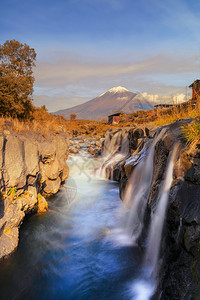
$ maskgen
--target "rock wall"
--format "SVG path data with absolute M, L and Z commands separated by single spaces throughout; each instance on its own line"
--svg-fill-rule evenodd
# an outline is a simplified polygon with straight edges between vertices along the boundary
M 159 186 L 164 178 L 168 156 L 175 142 L 179 142 L 179 153 L 175 164 L 173 176 L 173 183 L 170 191 L 168 211 L 161 245 L 160 260 L 162 266 L 160 270 L 159 279 L 159 283 L 157 293 L 153 299 L 167 299 L 174 300 L 193 299 L 195 300 L 200 299 L 200 144 L 197 144 L 196 149 L 190 153 L 181 135 L 181 127 L 192 120 L 182 121 L 178 121 L 170 125 L 166 126 L 166 133 L 162 139 L 156 144 L 154 160 L 154 164 L 153 177 L 147 211 L 151 214 L 151 210 L 154 210 L 158 193 Z M 131 148 L 135 151 L 131 157 L 118 163 L 115 167 L 114 174 L 114 179 L 119 181 L 120 187 L 120 194 L 123 201 L 123 193 L 128 179 L 132 171 L 142 158 L 143 160 L 146 155 L 146 147 L 151 139 L 153 139 L 156 131 L 150 133 L 146 130 L 146 136 L 139 130 L 134 136 L 135 128 L 129 134 Z M 157 131 L 162 130 L 158 127 Z
M 0 259 L 11 253 L 18 246 L 19 232 L 19 228 L 26 214 L 37 211 L 42 212 L 49 207 L 44 197 L 57 193 L 62 182 L 68 178 L 68 168 L 66 161 L 68 154 L 68 137 L 64 134 L 60 133 L 56 133 L 49 138 L 45 138 L 37 132 L 28 132 L 21 134 L 4 130 L 0 135 L 0 190 L 1 194 L 0 209 Z

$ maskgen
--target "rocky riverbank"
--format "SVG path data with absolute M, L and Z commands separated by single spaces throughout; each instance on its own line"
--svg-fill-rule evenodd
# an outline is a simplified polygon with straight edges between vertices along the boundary
M 193 120 L 182 120 L 163 127 L 165 132 L 162 138 L 156 143 L 155 150 L 153 175 L 148 202 L 147 211 L 149 216 L 154 213 L 158 198 L 159 188 L 164 179 L 167 162 L 169 156 L 175 143 L 179 144 L 177 157 L 174 168 L 172 185 L 170 190 L 168 212 L 167 210 L 166 221 L 161 244 L 160 259 L 160 263 L 159 282 L 157 292 L 154 299 L 168 299 L 172 300 L 191 299 L 199 299 L 200 295 L 200 196 L 200 144 L 197 144 L 195 149 L 190 152 L 182 136 L 181 127 Z M 156 134 L 161 131 L 161 128 L 153 130 L 138 128 L 128 130 L 129 148 L 129 155 L 116 163 L 112 168 L 108 166 L 107 174 L 110 179 L 113 171 L 112 179 L 119 181 L 121 198 L 124 199 L 124 193 L 128 179 L 135 168 L 147 156 L 149 144 L 153 141 Z M 115 149 L 116 153 L 120 153 L 122 147 L 123 139 L 118 139 L 118 145 Z M 113 134 L 106 133 L 110 135 L 109 139 L 113 141 Z M 147 227 L 148 223 L 143 225 Z
M 45 137 L 38 133 L 34 132 L 25 132 L 20 134 L 7 130 L 0 132 L 0 158 L 1 174 L 0 187 L 1 191 L 0 228 L 1 233 L 0 238 L 0 259 L 13 252 L 18 245 L 19 235 L 19 228 L 26 214 L 36 212 L 44 212 L 49 207 L 45 198 L 53 194 L 57 193 L 63 181 L 67 179 L 68 175 L 68 168 L 66 162 L 68 151 L 69 142 L 66 134 L 58 132 L 53 134 L 49 137 Z

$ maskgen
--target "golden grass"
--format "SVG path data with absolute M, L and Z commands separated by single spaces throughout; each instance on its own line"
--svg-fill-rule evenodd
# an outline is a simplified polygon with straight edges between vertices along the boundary
M 30 131 L 39 132 L 43 135 L 47 136 L 52 134 L 52 133 L 57 131 L 66 133 L 70 132 L 77 131 L 78 134 L 83 133 L 81 134 L 86 134 L 90 137 L 97 135 L 101 136 L 105 134 L 105 132 L 112 126 L 106 124 L 105 120 L 100 121 L 78 120 L 70 121 L 61 116 L 54 115 L 47 112 L 45 108 L 41 108 L 34 111 L 32 120 L 25 120 L 23 121 L 16 118 L 6 117 L 0 117 L 0 131 L 5 129 L 13 131 L 20 133 L 21 132 L 25 132 Z
M 182 132 L 184 139 L 185 137 L 186 142 L 189 147 L 190 152 L 191 151 L 193 150 L 200 139 L 200 121 L 199 119 L 195 119 L 193 122 L 185 126 L 181 127 Z
M 200 108 L 199 101 L 197 101 L 196 105 L 189 103 L 190 104 L 183 106 L 184 105 L 176 106 L 172 107 L 174 108 L 168 109 L 164 109 L 153 123 L 154 124 L 159 126 L 160 125 L 170 124 L 171 123 L 176 121 L 180 119 L 194 118 L 199 116 L 200 114 Z
M 88 137 L 99 137 L 104 135 L 106 131 L 110 128 L 115 129 L 125 127 L 132 127 L 142 125 L 146 126 L 151 125 L 156 126 L 160 126 L 172 123 L 179 119 L 194 118 L 200 115 L 200 96 L 195 103 L 191 101 L 185 104 L 177 105 L 171 108 L 159 109 L 154 109 L 147 111 L 140 111 L 133 113 L 129 114 L 125 114 L 121 116 L 121 120 L 119 124 L 112 125 L 108 124 L 106 119 L 100 121 L 82 120 L 77 120 L 79 119 L 73 121 L 67 120 L 64 117 L 51 114 L 47 112 L 45 106 L 39 108 L 35 108 L 32 116 L 32 120 L 23 121 L 9 117 L 4 117 L 0 118 L 0 130 L 6 129 L 17 132 L 30 131 L 35 131 L 47 136 L 51 134 L 56 131 L 63 132 L 68 133 L 66 132 L 81 134 L 87 134 Z
M 140 111 L 126 115 L 123 115 L 122 118 L 121 122 L 122 122 L 124 126 L 128 126 L 128 124 L 133 124 L 137 126 L 141 124 L 146 125 L 160 126 L 169 124 L 176 121 L 180 119 L 184 119 L 193 118 L 200 116 L 200 97 L 195 101 L 191 100 L 185 103 L 177 105 L 172 106 L 174 107 L 166 108 L 162 108 L 164 109 L 159 108 L 146 111 Z

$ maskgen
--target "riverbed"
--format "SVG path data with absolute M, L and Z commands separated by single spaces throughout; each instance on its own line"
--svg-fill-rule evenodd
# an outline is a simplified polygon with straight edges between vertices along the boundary
M 118 183 L 104 180 L 94 176 L 93 171 L 98 161 L 84 151 L 77 156 L 71 155 L 68 161 L 70 169 L 70 177 L 57 195 L 50 199 L 48 213 L 30 216 L 24 223 L 20 231 L 20 243 L 16 252 L 0 264 L 0 299 L 42 299 L 59 299 L 80 300 L 109 299 L 113 300 L 142 299 L 134 296 L 131 289 L 132 282 L 140 276 L 141 250 L 130 245 L 121 245 L 117 243 L 109 236 L 113 229 L 118 227 L 121 220 L 121 212 L 124 208 L 119 196 Z

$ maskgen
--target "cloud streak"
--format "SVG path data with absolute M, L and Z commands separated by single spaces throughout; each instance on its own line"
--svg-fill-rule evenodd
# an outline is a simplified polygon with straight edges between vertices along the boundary
M 77 82 L 78 81 L 93 78 L 99 79 L 102 78 L 116 78 L 122 76 L 131 75 L 135 76 L 159 74 L 166 75 L 170 74 L 180 76 L 194 71 L 198 64 L 198 56 L 194 56 L 181 58 L 173 57 L 163 55 L 159 55 L 139 62 L 131 63 L 97 63 L 99 62 L 89 63 L 80 62 L 69 60 L 63 60 L 54 64 L 49 63 L 39 62 L 35 71 L 35 76 L 38 84 L 44 86 L 53 86 L 51 85 L 61 86 Z
M 95 60 L 91 61 L 86 56 L 86 60 L 82 55 L 78 60 L 76 57 L 68 59 L 63 57 L 60 61 L 54 61 L 54 63 L 42 62 L 38 62 L 35 70 L 36 86 L 34 96 L 37 105 L 42 104 L 42 100 L 46 104 L 50 111 L 67 108 L 82 103 L 95 97 L 109 89 L 115 86 L 121 85 L 137 93 L 146 92 L 159 95 L 153 99 L 159 99 L 163 95 L 167 95 L 169 100 L 162 98 L 166 101 L 170 101 L 172 94 L 180 94 L 185 92 L 185 86 L 190 84 L 188 78 L 192 81 L 199 74 L 193 70 L 198 69 L 199 59 L 198 55 L 184 56 L 178 56 L 164 55 L 156 55 L 152 57 L 131 63 L 126 61 L 117 63 L 115 62 L 108 62 Z

